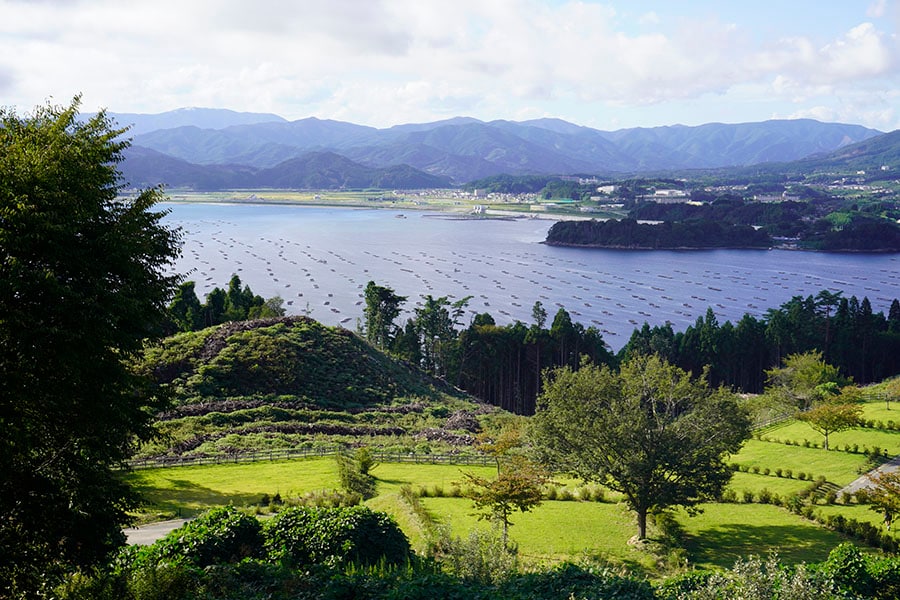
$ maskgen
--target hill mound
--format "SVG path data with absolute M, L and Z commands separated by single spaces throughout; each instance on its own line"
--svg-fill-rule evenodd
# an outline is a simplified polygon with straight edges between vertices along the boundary
M 293 316 L 261 320 L 229 323 L 199 331 L 175 335 L 146 350 L 137 370 L 151 375 L 173 395 L 173 408 L 158 417 L 163 438 L 142 448 L 138 456 L 204 456 L 339 443 L 369 445 L 411 451 L 426 445 L 451 446 L 469 445 L 475 441 L 472 435 L 501 411 L 481 405 L 442 382 L 428 377 L 415 368 L 388 356 L 344 328 L 325 326 L 307 317 Z
M 417 370 L 385 355 L 346 329 L 325 326 L 308 317 L 293 316 L 271 319 L 228 323 L 196 332 L 179 334 L 146 351 L 144 367 L 154 374 L 156 381 L 168 385 L 175 394 L 175 404 L 193 403 L 202 400 L 254 396 L 285 396 L 321 406 L 348 408 L 388 402 L 403 396 L 425 396 L 434 398 L 450 388 L 438 389 L 442 382 L 427 379 Z

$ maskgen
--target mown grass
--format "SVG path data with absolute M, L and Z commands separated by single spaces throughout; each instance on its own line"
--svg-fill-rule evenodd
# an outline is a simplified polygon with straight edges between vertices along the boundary
M 853 454 L 835 450 L 827 451 L 820 449 L 789 445 L 752 439 L 747 441 L 741 451 L 731 458 L 731 462 L 750 467 L 769 468 L 772 474 L 778 467 L 784 472 L 790 468 L 795 479 L 800 472 L 811 474 L 814 478 L 823 476 L 830 482 L 843 486 L 848 484 L 858 477 L 860 469 L 864 468 L 867 463 L 866 457 L 860 454 Z
M 831 505 L 818 505 L 815 510 L 823 515 L 835 515 L 839 514 L 848 519 L 853 519 L 863 522 L 867 522 L 879 527 L 884 528 L 884 521 L 883 514 L 872 509 L 867 505 L 850 504 L 850 505 L 835 504 Z
M 882 449 L 887 449 L 889 454 L 893 455 L 900 454 L 900 431 L 896 431 L 868 428 L 855 427 L 844 431 L 829 434 L 829 445 L 832 450 L 842 450 L 846 444 L 852 447 L 855 443 L 861 452 L 864 447 L 871 450 L 875 448 Z M 822 435 L 816 432 L 808 425 L 800 421 L 792 420 L 766 430 L 764 437 L 782 440 L 789 440 L 802 443 L 805 439 L 822 447 L 824 439 Z
M 699 567 L 731 568 L 738 558 L 745 558 L 750 555 L 763 556 L 776 552 L 784 564 L 823 561 L 834 547 L 846 540 L 840 535 L 779 507 L 761 504 L 704 504 L 702 514 L 691 517 L 679 510 L 678 519 L 686 535 L 685 545 L 692 563 Z
M 271 496 L 277 493 L 283 497 L 298 496 L 308 492 L 325 489 L 335 489 L 339 487 L 339 478 L 335 460 L 330 457 L 318 457 L 300 460 L 193 466 L 159 469 L 145 469 L 128 474 L 127 478 L 144 497 L 147 510 L 154 512 L 169 512 L 183 516 L 192 516 L 211 508 L 230 504 L 241 506 L 257 504 L 264 494 Z
M 796 479 L 779 478 L 773 474 L 768 476 L 758 474 L 739 472 L 735 472 L 728 487 L 733 490 L 740 496 L 744 490 L 750 491 L 757 495 L 761 489 L 766 489 L 773 493 L 783 497 L 798 493 L 810 485 L 810 481 L 803 481 Z
M 624 564 L 642 571 L 653 571 L 657 557 L 630 544 L 629 540 L 638 533 L 634 516 L 620 503 L 565 501 L 544 501 L 540 506 L 527 513 L 514 513 L 511 518 L 510 539 L 518 545 L 520 557 L 529 565 L 582 558 L 599 558 L 617 564 Z M 490 529 L 491 525 L 475 517 L 471 501 L 461 498 L 423 498 L 422 503 L 437 521 L 450 527 L 454 536 L 465 537 L 475 528 Z
M 147 510 L 154 512 L 167 512 L 189 517 L 213 507 L 231 504 L 241 506 L 258 504 L 263 495 L 272 496 L 277 493 L 286 499 L 314 491 L 338 489 L 340 484 L 336 462 L 333 457 L 316 457 L 298 460 L 195 466 L 160 469 L 146 469 L 130 473 L 127 478 L 145 498 Z M 377 466 L 373 471 L 379 496 L 396 495 L 404 484 L 448 490 L 461 479 L 463 469 L 486 477 L 495 471 L 493 467 L 466 467 L 447 465 L 385 463 Z

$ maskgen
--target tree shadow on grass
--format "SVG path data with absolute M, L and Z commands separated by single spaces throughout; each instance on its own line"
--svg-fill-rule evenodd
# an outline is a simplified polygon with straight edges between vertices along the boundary
M 231 504 L 237 506 L 243 506 L 257 504 L 262 499 L 260 494 L 225 493 L 206 487 L 198 485 L 193 481 L 178 479 L 166 479 L 170 487 L 162 488 L 141 486 L 138 490 L 144 500 L 144 505 L 151 510 L 171 511 L 182 516 L 194 516 L 214 507 Z
M 773 552 L 777 553 L 781 561 L 788 564 L 796 564 L 802 562 L 816 562 L 826 559 L 830 550 L 843 540 L 836 533 L 810 525 L 760 525 L 731 523 L 708 528 L 685 536 L 685 547 L 695 564 L 731 568 L 737 559 L 755 555 L 764 557 Z

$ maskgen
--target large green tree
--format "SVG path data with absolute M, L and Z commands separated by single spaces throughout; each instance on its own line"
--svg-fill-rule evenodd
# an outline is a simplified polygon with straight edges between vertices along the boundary
M 728 455 L 737 451 L 749 434 L 749 420 L 731 392 L 710 388 L 704 378 L 693 379 L 690 374 L 655 356 L 640 355 L 630 359 L 617 371 L 584 363 L 577 371 L 565 366 L 549 373 L 531 424 L 531 438 L 539 452 L 553 464 L 586 480 L 600 483 L 623 494 L 628 505 L 637 515 L 639 539 L 645 539 L 647 532 L 647 514 L 675 506 L 694 507 L 700 502 L 716 498 L 730 479 L 732 472 L 726 461 Z
M 0 549 L 0 597 L 31 597 L 63 570 L 95 564 L 124 541 L 121 529 L 136 498 L 117 472 L 138 440 L 151 434 L 151 419 L 160 403 L 150 384 L 128 370 L 125 361 L 140 350 L 145 339 L 160 334 L 165 323 L 166 305 L 179 281 L 170 268 L 179 250 L 179 233 L 162 222 L 164 212 L 153 210 L 162 193 L 151 189 L 123 199 L 117 168 L 127 144 L 104 112 L 84 121 L 78 117 L 79 97 L 67 107 L 42 106 L 26 117 L 0 108 Z

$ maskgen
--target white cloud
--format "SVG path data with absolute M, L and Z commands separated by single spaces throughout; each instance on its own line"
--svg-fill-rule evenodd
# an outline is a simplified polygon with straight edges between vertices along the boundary
M 661 106 L 694 98 L 719 97 L 738 105 L 748 89 L 761 90 L 785 102 L 814 104 L 793 107 L 811 111 L 832 105 L 822 100 L 827 94 L 840 97 L 855 89 L 897 88 L 897 41 L 870 23 L 862 23 L 826 43 L 800 28 L 792 37 L 762 40 L 741 21 L 724 21 L 710 13 L 700 18 L 672 18 L 650 10 L 631 17 L 606 4 L 571 0 L 560 3 L 537 0 L 456 0 L 447 3 L 412 0 L 328 1 L 257 0 L 251 6 L 242 0 L 39 2 L 0 0 L 0 88 L 11 102 L 27 108 L 51 95 L 63 100 L 83 90 L 86 101 L 118 111 L 156 112 L 182 106 L 222 106 L 239 110 L 273 111 L 293 119 L 313 115 L 380 125 L 466 114 L 486 118 L 510 118 L 516 115 L 546 116 L 549 110 L 572 119 L 604 109 Z M 869 12 L 883 14 L 888 6 L 876 1 Z
M 884 17 L 887 11 L 887 0 L 877 0 L 868 6 L 866 12 L 866 16 L 873 18 L 879 18 Z

